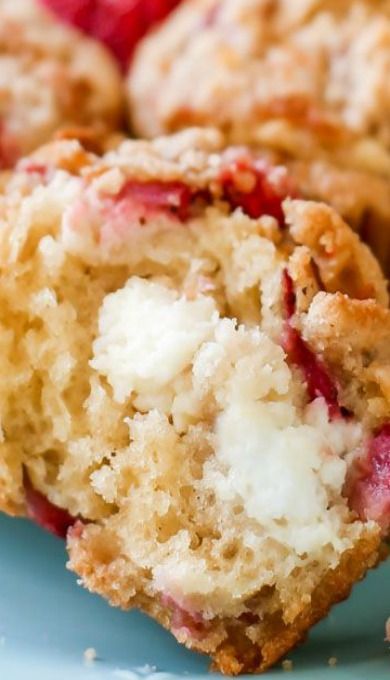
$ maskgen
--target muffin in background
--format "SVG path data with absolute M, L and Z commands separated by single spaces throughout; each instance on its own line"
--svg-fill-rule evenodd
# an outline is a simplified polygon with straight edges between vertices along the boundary
M 347 0 L 341 3 L 314 0 L 291 2 L 283 0 L 188 0 L 139 45 L 128 78 L 129 116 L 138 134 L 151 137 L 190 125 L 211 124 L 223 130 L 233 142 L 266 144 L 300 158 L 329 158 L 347 166 L 390 176 L 390 88 L 388 76 L 390 68 L 390 6 L 388 0 Z
M 390 7 L 388 0 L 346 0 L 342 2 L 309 0 L 188 0 L 138 45 L 127 79 L 127 99 L 130 124 L 137 135 L 149 137 L 174 132 L 190 125 L 217 126 L 232 144 L 248 144 L 279 153 L 283 163 L 297 162 L 297 173 L 305 176 L 306 197 L 329 201 L 373 249 L 387 274 L 390 270 Z
M 18 159 L 49 140 L 55 132 L 71 127 L 86 127 L 96 130 L 96 134 L 103 136 L 120 127 L 123 121 L 123 98 L 121 78 L 115 61 L 101 44 L 88 38 L 57 20 L 37 0 L 0 0 L 0 164 L 2 168 L 12 166 Z

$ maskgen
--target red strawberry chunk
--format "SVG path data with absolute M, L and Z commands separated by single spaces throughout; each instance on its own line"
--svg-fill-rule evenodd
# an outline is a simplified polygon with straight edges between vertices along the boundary
M 29 174 L 37 174 L 43 178 L 46 174 L 48 169 L 46 165 L 39 163 L 33 162 L 26 158 L 26 162 L 23 162 L 18 165 L 18 169 L 20 169 Z
M 285 322 L 282 340 L 282 345 L 290 362 L 301 369 L 304 375 L 308 394 L 310 401 L 320 397 L 324 398 L 328 406 L 329 415 L 332 419 L 344 415 L 338 403 L 338 394 L 336 386 L 328 374 L 323 362 L 318 358 L 303 339 L 298 330 L 292 327 L 289 322 Z
M 144 0 L 143 4 L 147 22 L 147 26 L 152 26 L 156 23 L 162 20 L 179 4 L 180 0 Z
M 370 440 L 365 454 L 357 460 L 352 469 L 349 482 L 347 486 L 347 492 L 351 508 L 355 510 L 362 519 L 377 521 L 385 534 L 390 532 L 390 424 L 385 424 Z
M 81 29 L 88 34 L 106 44 L 116 57 L 122 67 L 126 68 L 137 44 L 147 31 L 167 16 L 181 0 L 41 0 L 45 5 L 65 21 Z
M 286 320 L 284 326 L 282 337 L 282 345 L 287 355 L 289 362 L 300 368 L 304 376 L 310 401 L 320 397 L 324 398 L 328 406 L 329 418 L 335 418 L 347 415 L 347 411 L 341 408 L 338 401 L 338 389 L 329 375 L 323 362 L 317 357 L 304 340 L 298 330 L 291 325 L 291 319 L 296 310 L 296 298 L 293 281 L 287 269 L 284 269 L 282 276 L 282 295 Z
M 184 221 L 189 217 L 190 206 L 193 195 L 191 188 L 179 181 L 165 182 L 154 181 L 142 182 L 134 180 L 129 180 L 121 190 L 119 194 L 115 197 L 115 201 L 130 201 L 136 205 L 144 207 L 146 211 L 161 211 L 170 213 L 177 216 L 179 220 Z
M 171 610 L 171 628 L 173 633 L 185 632 L 190 638 L 196 639 L 200 639 L 204 636 L 207 624 L 201 613 L 187 610 L 170 595 L 167 594 L 162 596 L 162 604 Z
M 95 0 L 41 0 L 41 2 L 64 21 L 76 27 L 87 31 L 89 26 L 90 20 L 94 10 Z
M 282 275 L 282 299 L 284 307 L 285 314 L 285 318 L 288 320 L 293 316 L 296 310 L 296 294 L 294 289 L 294 285 L 291 277 L 287 269 L 284 269 Z
M 16 137 L 8 130 L 6 125 L 3 120 L 0 119 L 0 169 L 5 169 L 12 168 L 16 163 L 21 154 Z
M 148 29 L 143 3 L 138 0 L 98 0 L 90 23 L 89 32 L 92 36 L 107 45 L 123 68 L 127 66 L 137 43 L 144 36 Z
M 296 192 L 291 180 L 281 168 L 272 168 L 262 161 L 256 161 L 252 163 L 246 159 L 236 161 L 230 166 L 223 170 L 221 177 L 224 199 L 234 208 L 241 208 L 245 214 L 255 219 L 265 215 L 272 216 L 279 222 L 280 226 L 284 226 L 284 216 L 282 205 L 285 198 L 295 196 Z
M 48 531 L 61 538 L 65 538 L 67 534 L 68 529 L 75 524 L 76 518 L 71 515 L 65 510 L 53 504 L 42 494 L 38 491 L 34 489 L 26 473 L 24 476 L 24 484 L 27 512 L 27 516 L 43 528 Z

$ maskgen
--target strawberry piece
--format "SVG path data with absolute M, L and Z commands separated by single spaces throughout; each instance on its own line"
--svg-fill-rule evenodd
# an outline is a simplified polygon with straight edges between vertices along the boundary
M 303 339 L 298 330 L 292 327 L 287 321 L 285 325 L 282 338 L 282 345 L 290 362 L 300 368 L 304 375 L 310 401 L 323 396 L 328 406 L 329 417 L 333 419 L 345 415 L 339 405 L 337 388 L 328 374 L 324 365 L 320 359 L 316 356 Z
M 147 31 L 148 27 L 144 10 L 143 3 L 138 0 L 98 0 L 89 27 L 89 34 L 104 43 L 112 52 L 124 70 L 125 69 L 139 40 L 144 36 Z
M 179 4 L 180 0 L 144 0 L 143 5 L 147 23 L 149 27 L 154 25 L 156 23 L 161 21 Z
M 64 21 L 74 26 L 83 30 L 88 31 L 90 20 L 94 10 L 95 0 L 41 0 L 42 3 Z
M 94 37 L 103 42 L 108 46 L 124 69 L 127 67 L 136 46 L 143 36 L 157 23 L 163 20 L 181 0 L 97 0 L 88 32 Z
M 113 53 L 124 70 L 127 66 L 136 46 L 143 36 L 157 23 L 161 21 L 178 5 L 181 0 L 44 0 L 40 0 L 63 20 L 79 28 L 88 34 L 104 43 Z
M 300 368 L 304 375 L 310 401 L 322 396 L 327 404 L 330 418 L 346 417 L 349 413 L 339 405 L 337 387 L 331 379 L 323 362 L 317 357 L 304 340 L 298 330 L 292 326 L 290 321 L 296 310 L 296 296 L 292 279 L 287 269 L 284 269 L 282 276 L 282 296 L 286 320 L 284 326 L 282 337 L 282 346 L 287 355 L 289 362 Z
M 0 119 L 0 169 L 5 169 L 12 168 L 16 163 L 21 154 L 15 136 L 8 130 L 6 125 L 3 120 Z
M 71 515 L 65 510 L 53 504 L 42 494 L 33 487 L 27 473 L 24 476 L 24 484 L 27 512 L 27 516 L 44 529 L 61 538 L 66 538 L 68 529 L 75 524 L 76 518 Z
M 152 181 L 147 182 L 133 181 L 128 181 L 115 198 L 115 201 L 130 201 L 136 205 L 143 207 L 147 211 L 161 211 L 170 213 L 178 217 L 179 220 L 184 221 L 188 219 L 190 206 L 193 195 L 190 187 L 179 181 L 166 182 Z
M 17 169 L 30 175 L 38 175 L 43 183 L 48 178 L 49 170 L 48 166 L 45 165 L 27 157 L 28 158 L 23 158 L 18 162 Z
M 220 180 L 222 184 L 224 199 L 234 208 L 240 208 L 250 217 L 256 219 L 264 215 L 272 216 L 279 222 L 280 226 L 284 226 L 284 215 L 282 207 L 282 203 L 288 196 L 293 197 L 297 195 L 291 179 L 282 171 L 278 173 L 277 168 L 272 168 L 262 161 L 251 162 L 242 158 L 223 170 Z
M 293 281 L 287 269 L 285 268 L 282 274 L 282 299 L 284 307 L 285 314 L 285 318 L 288 320 L 293 316 L 296 310 L 296 293 L 295 293 Z
M 183 607 L 183 605 L 179 603 L 169 594 L 163 594 L 161 598 L 162 604 L 171 610 L 171 628 L 173 633 L 185 632 L 189 638 L 198 639 L 202 639 L 204 637 L 207 627 L 207 623 L 200 612 L 190 611 Z
M 349 498 L 350 506 L 362 519 L 377 521 L 385 534 L 390 531 L 390 424 L 385 424 L 371 439 L 364 455 L 358 459 L 352 469 L 347 485 L 346 491 Z

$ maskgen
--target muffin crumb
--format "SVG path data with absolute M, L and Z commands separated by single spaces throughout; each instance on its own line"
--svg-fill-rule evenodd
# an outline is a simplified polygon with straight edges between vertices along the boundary
M 84 660 L 87 664 L 91 664 L 92 663 L 96 660 L 97 656 L 97 653 L 95 649 L 96 648 L 90 647 L 84 650 L 83 656 Z

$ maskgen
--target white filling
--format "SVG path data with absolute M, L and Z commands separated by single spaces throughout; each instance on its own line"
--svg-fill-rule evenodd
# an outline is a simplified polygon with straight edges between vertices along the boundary
M 179 296 L 176 292 L 153 282 L 134 277 L 128 281 L 124 288 L 106 297 L 101 308 L 99 320 L 100 337 L 94 343 L 94 358 L 91 362 L 92 367 L 106 376 L 114 391 L 114 398 L 119 402 L 123 402 L 134 391 L 140 394 L 154 393 L 169 383 L 189 365 L 197 349 L 211 334 L 218 320 L 214 301 L 210 298 L 201 298 L 191 301 Z
M 256 519 L 267 534 L 292 548 L 299 554 L 319 549 L 327 543 L 338 546 L 338 517 L 327 511 L 330 496 L 339 496 L 345 477 L 347 463 L 340 457 L 359 441 L 359 428 L 346 424 L 339 426 L 342 431 L 338 448 L 334 448 L 328 437 L 330 426 L 322 430 L 306 424 L 297 424 L 281 428 L 275 419 L 271 403 L 234 401 L 219 417 L 216 430 L 216 457 L 227 466 L 226 474 L 215 475 L 214 484 L 220 498 L 231 501 L 238 495 L 249 517 Z M 321 407 L 327 412 L 324 403 Z
M 171 412 L 175 422 L 185 423 L 185 412 L 192 413 L 193 422 L 202 417 L 199 405 L 209 399 L 217 416 L 209 423 L 215 454 L 205 462 L 202 485 L 213 489 L 219 502 L 243 505 L 247 516 L 257 521 L 259 537 L 270 538 L 298 554 L 319 554 L 326 544 L 338 552 L 350 547 L 342 529 L 345 518 L 342 492 L 346 471 L 345 456 L 357 446 L 362 436 L 360 425 L 339 419 L 329 423 L 327 407 L 323 399 L 318 399 L 303 410 L 295 404 L 300 404 L 302 387 L 293 377 L 280 347 L 258 329 L 237 326 L 233 319 L 219 319 L 213 300 L 201 297 L 194 301 L 179 297 L 177 293 L 157 283 L 133 277 L 124 288 L 105 298 L 99 318 L 100 337 L 94 343 L 93 367 L 108 378 L 117 401 L 123 401 L 134 391 L 146 397 L 171 384 L 177 393 Z M 191 379 L 177 381 L 184 370 Z

